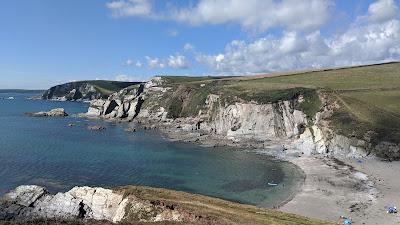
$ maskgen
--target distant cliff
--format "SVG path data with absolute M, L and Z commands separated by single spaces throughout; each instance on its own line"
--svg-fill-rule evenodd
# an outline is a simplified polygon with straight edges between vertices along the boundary
M 71 82 L 59 85 L 52 87 L 44 92 L 41 99 L 57 100 L 64 101 L 91 100 L 105 98 L 107 98 L 111 94 L 129 86 L 134 85 L 140 84 L 140 82 L 123 82 L 113 81 L 95 80 L 90 81 L 85 81 Z

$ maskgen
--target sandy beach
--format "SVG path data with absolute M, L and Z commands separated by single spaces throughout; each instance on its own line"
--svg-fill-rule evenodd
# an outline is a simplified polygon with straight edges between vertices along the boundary
M 340 222 L 340 216 L 352 217 L 354 224 L 383 225 L 399 224 L 400 218 L 398 214 L 387 214 L 385 210 L 385 206 L 396 205 L 400 202 L 400 197 L 397 190 L 400 190 L 400 182 L 397 172 L 400 168 L 400 162 L 385 162 L 374 158 L 358 160 L 352 159 L 340 159 L 321 157 L 313 157 L 303 157 L 290 160 L 293 163 L 299 166 L 306 174 L 306 179 L 304 184 L 299 193 L 290 201 L 280 208 L 282 211 L 294 213 L 312 218 L 316 218 L 336 222 Z

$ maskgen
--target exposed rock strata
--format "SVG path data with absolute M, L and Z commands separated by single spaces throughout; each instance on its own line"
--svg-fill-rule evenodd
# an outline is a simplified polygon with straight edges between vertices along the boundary
M 86 116 L 115 120 L 134 121 L 142 124 L 146 128 L 150 127 L 167 128 L 163 131 L 172 132 L 182 131 L 200 136 L 193 141 L 202 141 L 202 136 L 207 136 L 211 139 L 217 138 L 222 142 L 233 143 L 239 146 L 245 146 L 249 143 L 258 148 L 263 148 L 274 142 L 285 145 L 293 150 L 298 154 L 310 155 L 315 154 L 322 154 L 337 155 L 347 157 L 362 157 L 368 155 L 372 149 L 390 149 L 390 156 L 400 156 L 400 146 L 392 143 L 380 143 L 374 147 L 367 141 L 341 135 L 334 132 L 331 128 L 329 119 L 334 111 L 338 106 L 335 102 L 328 102 L 323 94 L 319 96 L 324 105 L 314 118 L 309 118 L 296 106 L 305 99 L 302 95 L 295 99 L 266 104 L 261 104 L 240 100 L 229 103 L 222 101 L 220 95 L 210 94 L 196 116 L 190 116 L 173 119 L 169 117 L 169 110 L 165 102 L 166 97 L 174 95 L 174 91 L 161 77 L 157 77 L 136 89 L 124 89 L 111 95 L 107 100 L 99 99 L 92 101 Z M 187 96 L 181 96 L 180 100 L 184 102 Z
M 33 185 L 25 185 L 18 187 L 14 190 L 6 194 L 0 201 L 0 221 L 5 220 L 16 220 L 43 219 L 61 219 L 72 220 L 76 219 L 89 220 L 104 220 L 114 222 L 118 222 L 126 220 L 133 222 L 157 222 L 162 221 L 197 222 L 201 224 L 212 224 L 212 220 L 205 216 L 197 215 L 191 212 L 181 208 L 177 205 L 167 203 L 160 200 L 156 200 L 152 201 L 143 199 L 139 196 L 132 194 L 124 194 L 124 191 L 114 191 L 109 189 L 86 187 L 75 187 L 69 191 L 64 193 L 58 193 L 54 195 L 48 193 L 46 189 L 42 187 Z
M 98 99 L 91 101 L 90 106 L 86 115 L 90 117 L 100 117 L 108 119 L 117 118 L 122 119 L 133 120 L 137 116 L 140 111 L 141 106 L 144 101 L 143 96 L 144 85 L 140 85 L 137 89 L 131 89 L 125 88 L 118 92 L 112 94 L 106 99 Z

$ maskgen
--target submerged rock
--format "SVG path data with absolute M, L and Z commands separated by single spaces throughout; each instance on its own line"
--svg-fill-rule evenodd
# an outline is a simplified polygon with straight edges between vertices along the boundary
M 99 131 L 107 129 L 106 128 L 106 127 L 98 125 L 94 125 L 96 126 L 88 126 L 88 129 L 91 130 L 95 130 Z
M 130 127 L 128 128 L 127 128 L 123 131 L 132 133 L 136 132 L 136 128 Z
M 25 113 L 26 115 L 34 117 L 65 117 L 69 115 L 65 112 L 64 108 L 56 108 L 46 112 L 45 111 L 33 113 L 31 112 Z

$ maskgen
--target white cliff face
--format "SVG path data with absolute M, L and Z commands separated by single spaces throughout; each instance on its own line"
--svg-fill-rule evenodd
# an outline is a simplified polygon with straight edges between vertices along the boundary
M 299 134 L 299 127 L 304 126 L 307 122 L 305 114 L 300 111 L 294 109 L 294 108 L 289 101 L 279 102 L 280 103 L 268 104 L 238 103 L 224 107 L 220 107 L 218 111 L 212 126 L 214 126 L 217 133 L 225 135 L 232 138 L 248 138 L 262 140 L 274 138 L 292 138 Z
M 17 188 L 4 196 L 0 209 L 0 219 L 7 219 L 30 218 L 56 218 L 73 219 L 78 218 L 87 219 L 106 220 L 114 222 L 121 221 L 125 214 L 125 209 L 129 199 L 123 199 L 122 194 L 115 193 L 111 190 L 102 188 L 82 187 L 76 187 L 65 193 L 58 193 L 54 195 L 49 194 L 43 187 L 32 185 L 17 186 Z
M 90 106 L 86 115 L 90 117 L 102 117 L 108 119 L 117 118 L 121 119 L 126 118 L 129 120 L 131 120 L 137 116 L 137 112 L 140 112 L 140 107 L 143 101 L 142 96 L 143 87 L 139 87 L 138 89 L 124 89 L 109 96 L 108 100 L 98 99 L 90 101 Z
M 117 223 L 127 218 L 131 222 L 179 221 L 185 221 L 189 222 L 196 219 L 196 215 L 191 212 L 184 209 L 179 209 L 171 203 L 165 202 L 161 199 L 152 201 L 143 199 L 140 195 L 131 194 L 123 195 L 124 191 L 118 192 L 108 189 L 96 187 L 75 187 L 69 191 L 64 193 L 50 194 L 42 187 L 34 185 L 23 185 L 8 193 L 4 197 L 0 199 L 0 221 L 5 220 L 27 220 L 44 218 L 45 219 L 62 219 L 73 220 L 80 219 L 84 221 L 88 219 L 112 221 L 111 222 Z M 145 188 L 141 190 L 146 192 Z

